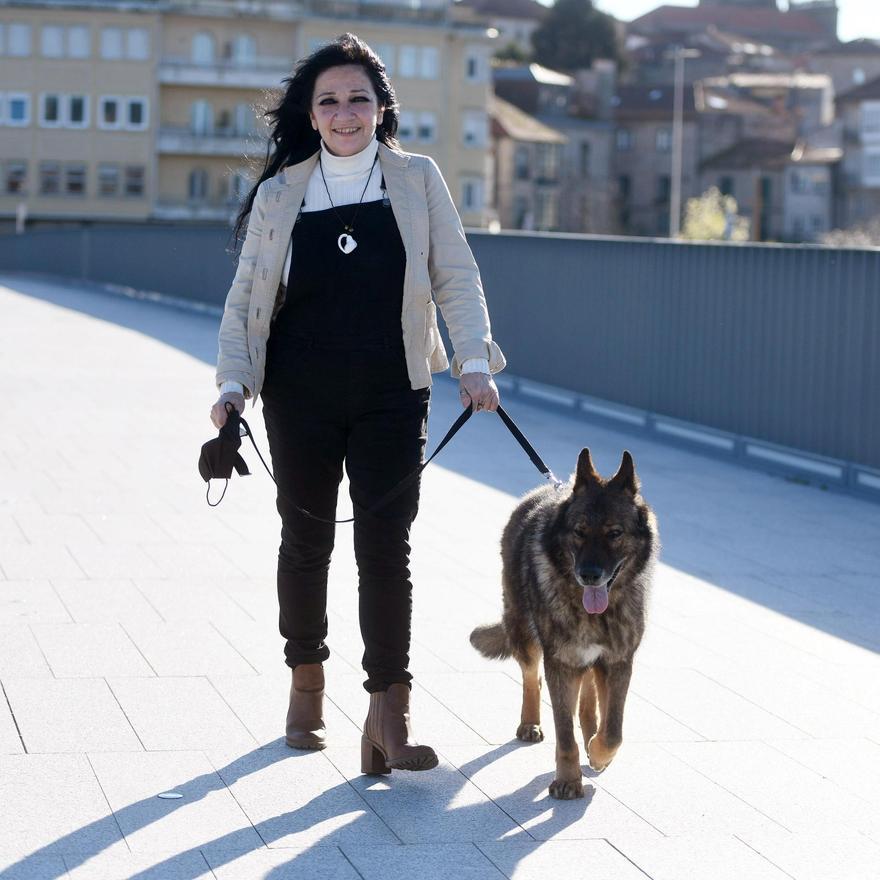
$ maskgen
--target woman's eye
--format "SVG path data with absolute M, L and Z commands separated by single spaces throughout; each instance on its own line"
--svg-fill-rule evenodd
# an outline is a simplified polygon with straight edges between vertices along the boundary
M 321 100 L 319 103 L 321 105 L 325 105 L 333 103 L 335 103 L 335 99 L 326 98 Z

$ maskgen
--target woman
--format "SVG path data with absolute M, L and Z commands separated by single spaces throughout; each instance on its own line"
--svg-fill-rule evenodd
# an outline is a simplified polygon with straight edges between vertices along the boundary
M 285 740 L 291 748 L 324 748 L 323 710 L 327 580 L 335 526 L 304 515 L 289 500 L 320 518 L 333 520 L 344 461 L 354 509 L 354 544 L 359 576 L 359 612 L 370 703 L 362 741 L 362 771 L 425 770 L 438 764 L 433 748 L 415 743 L 409 724 L 411 593 L 408 539 L 418 506 L 419 481 L 373 513 L 373 504 L 423 461 L 432 373 L 450 366 L 436 324 L 432 291 L 447 323 L 455 350 L 451 373 L 459 379 L 462 405 L 494 412 L 500 399 L 490 372 L 504 368 L 504 355 L 493 341 L 479 274 L 443 177 L 431 158 L 402 152 L 395 138 L 400 109 L 379 57 L 358 37 L 346 33 L 299 63 L 277 108 L 269 111 L 275 152 L 240 214 L 236 234 L 250 212 L 247 231 L 220 327 L 217 382 L 221 395 L 211 412 L 215 426 L 224 423 L 226 401 L 243 411 L 246 397 L 261 395 L 282 520 L 278 567 L 279 629 L 285 640 L 285 662 L 293 669 Z

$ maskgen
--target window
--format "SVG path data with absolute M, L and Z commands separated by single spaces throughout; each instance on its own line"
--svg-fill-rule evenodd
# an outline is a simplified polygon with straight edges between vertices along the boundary
M 671 177 L 667 174 L 662 174 L 657 176 L 656 203 L 663 205 L 670 203 L 671 189 Z
M 68 114 L 67 123 L 69 127 L 74 127 L 81 128 L 88 127 L 89 122 L 88 113 L 88 104 L 87 97 L 83 95 L 71 95 L 66 97 L 68 98 Z
M 735 183 L 733 177 L 729 176 L 722 176 L 719 181 L 719 189 L 722 195 L 729 196 L 735 196 Z
M 657 152 L 665 153 L 671 151 L 672 143 L 672 134 L 670 128 L 659 128 L 656 132 L 656 148 Z
M 533 222 L 528 199 L 524 196 L 517 196 L 514 200 L 513 207 L 514 227 L 518 229 L 529 229 L 533 228 Z
M 433 47 L 422 47 L 420 55 L 419 75 L 423 78 L 428 79 L 436 79 L 439 74 L 439 52 L 437 48 Z
M 60 191 L 60 179 L 61 173 L 60 164 L 56 162 L 41 162 L 39 170 L 40 176 L 40 195 L 57 195 Z
M 476 177 L 462 177 L 462 211 L 471 212 L 480 212 L 483 208 L 483 179 Z
M 866 141 L 873 141 L 880 140 L 880 101 L 864 101 L 861 106 L 861 129 L 862 139 Z
M 100 49 L 101 58 L 110 60 L 121 59 L 123 56 L 123 38 L 122 29 L 115 27 L 106 27 L 101 30 Z
M 537 145 L 536 152 L 537 177 L 539 181 L 547 183 L 556 181 L 558 172 L 558 160 L 559 152 L 556 144 L 541 143 Z
M 556 192 L 538 192 L 536 195 L 536 228 L 540 230 L 552 230 L 558 225 L 558 200 Z
M 616 149 L 619 151 L 627 151 L 632 149 L 633 143 L 632 133 L 629 129 L 623 128 L 619 128 L 616 132 Z
M 125 127 L 134 130 L 144 130 L 147 126 L 147 99 L 142 97 L 126 98 L 126 114 Z
M 31 53 L 31 27 L 29 24 L 17 23 L 10 23 L 7 29 L 7 45 L 6 50 L 9 55 L 15 57 L 28 57 Z
M 862 181 L 863 185 L 871 187 L 880 187 L 880 149 L 876 148 L 869 148 L 864 151 L 863 156 L 863 177 Z
M 418 124 L 417 137 L 420 142 L 425 143 L 431 143 L 435 141 L 437 129 L 437 121 L 435 112 L 421 112 L 418 116 Z
M 100 96 L 99 102 L 98 127 L 105 129 L 113 129 L 122 127 L 121 104 L 121 98 L 114 96 Z
M 30 124 L 30 96 L 25 93 L 6 92 L 4 124 L 11 126 L 26 126 Z
M 97 193 L 99 197 L 114 197 L 119 194 L 120 178 L 120 170 L 118 165 L 114 164 L 99 164 L 97 169 L 98 185 L 98 191 Z
M 231 199 L 237 202 L 243 202 L 250 190 L 252 183 L 246 169 L 240 169 L 233 172 L 229 179 L 229 195 Z
M 399 73 L 401 77 L 416 77 L 418 66 L 418 48 L 413 46 L 405 45 L 400 47 L 399 58 Z
M 91 53 L 90 31 L 87 25 L 74 25 L 67 28 L 67 53 L 70 58 L 89 58 Z
M 144 196 L 144 187 L 145 171 L 144 166 L 125 166 L 125 196 Z
M 5 192 L 8 194 L 22 194 L 26 192 L 27 161 L 22 160 L 18 161 L 14 160 L 6 163 L 5 168 Z
M 65 171 L 65 193 L 69 195 L 82 196 L 86 195 L 86 169 L 85 165 L 77 163 L 78 164 L 67 164 Z
M 240 34 L 233 40 L 232 47 L 232 58 L 235 63 L 239 65 L 243 65 L 252 64 L 256 57 L 256 43 L 252 36 L 245 34 Z
M 42 27 L 41 36 L 41 52 L 44 57 L 63 57 L 64 53 L 64 31 L 63 27 L 56 25 L 46 25 Z
M 208 174 L 206 170 L 202 168 L 192 169 L 189 175 L 188 186 L 188 192 L 190 200 L 203 200 L 207 198 L 208 192 Z
M 628 201 L 631 195 L 631 179 L 629 175 L 621 175 L 618 179 L 618 191 L 621 201 L 626 202 Z
M 488 66 L 486 53 L 482 47 L 473 46 L 466 49 L 465 64 L 465 78 L 470 82 L 485 82 L 488 78 Z
M 133 60 L 148 60 L 150 55 L 150 37 L 149 30 L 145 28 L 129 28 L 126 32 L 126 57 Z
M 62 119 L 61 96 L 57 94 L 41 93 L 41 107 L 40 120 L 42 126 L 49 127 L 59 127 L 62 123 Z
M 865 83 L 867 78 L 865 70 L 862 68 L 855 68 L 852 73 L 852 81 L 855 86 L 859 86 Z
M 398 135 L 401 140 L 411 141 L 415 139 L 416 133 L 416 114 L 411 111 L 401 111 L 399 120 Z
M 191 50 L 192 56 L 192 61 L 197 64 L 211 64 L 214 60 L 214 39 L 211 34 L 202 32 L 197 34 L 193 37 Z
M 236 134 L 243 135 L 253 134 L 256 130 L 256 120 L 254 112 L 250 104 L 246 103 L 240 103 L 236 105 L 234 113 L 234 130 Z
M 468 147 L 476 147 L 483 148 L 487 146 L 488 138 L 488 123 L 487 114 L 483 111 L 465 111 L 462 115 L 462 136 L 463 144 Z
M 394 76 L 395 45 L 388 43 L 377 43 L 372 46 L 385 66 L 388 76 Z
M 528 180 L 530 175 L 530 153 L 528 145 L 524 144 L 517 144 L 514 151 L 514 175 L 517 180 Z
M 587 178 L 590 174 L 591 146 L 590 142 L 580 142 L 579 161 L 579 165 L 580 175 Z
M 206 135 L 213 133 L 213 113 L 212 106 L 206 100 L 198 100 L 191 103 L 190 114 L 191 131 L 195 134 Z

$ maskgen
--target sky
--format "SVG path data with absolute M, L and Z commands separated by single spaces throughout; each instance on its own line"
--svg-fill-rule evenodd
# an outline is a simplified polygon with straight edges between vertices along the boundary
M 858 38 L 871 38 L 880 39 L 880 16 L 877 11 L 877 0 L 838 0 L 839 13 L 839 36 L 842 40 L 847 41 Z M 697 0 L 594 0 L 596 6 L 622 20 L 629 21 L 661 5 L 697 6 Z M 783 8 L 788 4 L 784 1 L 779 5 Z M 542 1 L 549 4 L 548 0 Z

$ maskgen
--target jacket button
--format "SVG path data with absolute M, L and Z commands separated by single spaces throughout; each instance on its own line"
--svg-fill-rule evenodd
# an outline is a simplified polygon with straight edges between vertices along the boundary
M 262 278 L 264 281 L 267 277 L 268 272 L 268 268 L 264 267 L 262 271 Z
M 281 193 L 280 192 L 276 192 L 275 197 L 276 202 L 280 201 L 280 197 Z
M 272 240 L 274 235 L 274 229 L 270 229 L 269 232 L 269 240 Z

